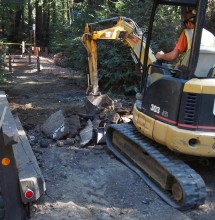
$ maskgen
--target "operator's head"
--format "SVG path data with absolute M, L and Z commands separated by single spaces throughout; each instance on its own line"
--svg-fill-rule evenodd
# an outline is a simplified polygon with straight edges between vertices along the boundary
M 195 10 L 189 10 L 191 11 L 187 11 L 184 16 L 184 24 L 189 28 L 193 28 L 193 27 L 195 24 L 196 14 Z

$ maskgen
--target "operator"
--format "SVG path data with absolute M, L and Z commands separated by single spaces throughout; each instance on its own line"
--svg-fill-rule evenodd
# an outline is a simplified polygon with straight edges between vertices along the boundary
M 187 12 L 186 11 L 184 18 L 184 24 L 186 28 L 186 29 L 183 30 L 175 47 L 171 52 L 167 53 L 165 53 L 162 51 L 156 53 L 156 59 L 159 60 L 173 61 L 180 57 L 179 64 L 180 66 L 180 63 L 188 50 L 190 50 L 192 41 L 193 32 L 195 25 L 195 19 L 196 15 L 195 10 L 191 10 Z M 203 28 L 201 42 L 201 46 L 212 47 L 214 47 L 215 49 L 215 39 L 214 35 L 210 32 Z

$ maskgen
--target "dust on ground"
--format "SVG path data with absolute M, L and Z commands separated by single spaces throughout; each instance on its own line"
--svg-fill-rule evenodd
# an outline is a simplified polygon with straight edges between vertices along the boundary
M 101 145 L 89 144 L 82 148 L 75 144 L 68 144 L 63 146 L 59 146 L 54 142 L 51 141 L 41 132 L 40 127 L 51 114 L 59 110 L 63 111 L 66 117 L 80 113 L 81 104 L 85 96 L 86 82 L 86 76 L 78 72 L 56 66 L 53 62 L 53 59 L 41 57 L 41 71 L 37 72 L 33 65 L 31 70 L 21 69 L 10 74 L 8 83 L 1 86 L 1 90 L 4 90 L 8 96 L 10 107 L 13 113 L 18 115 L 27 134 L 46 182 L 47 192 L 33 205 L 32 214 L 32 220 L 63 219 L 90 219 L 94 220 L 107 219 L 171 219 L 179 220 L 183 219 L 212 219 L 215 214 L 214 207 L 215 206 L 214 159 L 209 166 L 201 166 L 200 172 L 203 176 L 207 185 L 208 198 L 205 204 L 196 209 L 181 212 L 171 207 L 164 202 L 145 184 L 141 178 L 114 157 L 108 149 L 105 144 Z M 84 115 L 81 119 L 81 127 L 86 121 Z

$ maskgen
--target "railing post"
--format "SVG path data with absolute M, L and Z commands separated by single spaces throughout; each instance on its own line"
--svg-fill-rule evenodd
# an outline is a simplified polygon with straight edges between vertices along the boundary
M 40 63 L 39 54 L 37 57 L 37 71 L 40 72 Z
M 31 64 L 31 53 L 32 52 L 28 51 L 29 59 L 29 64 Z
M 7 55 L 5 51 L 3 56 L 4 58 L 4 63 L 6 63 L 6 57 Z
M 9 57 L 9 72 L 12 72 L 12 60 L 10 55 L 8 55 Z

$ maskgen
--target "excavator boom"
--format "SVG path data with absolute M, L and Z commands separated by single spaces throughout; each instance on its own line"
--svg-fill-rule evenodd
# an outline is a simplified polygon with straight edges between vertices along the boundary
M 90 75 L 88 85 L 87 94 L 96 96 L 100 95 L 98 81 L 97 57 L 97 40 L 116 40 L 120 41 L 131 49 L 131 53 L 134 60 L 137 63 L 143 64 L 144 54 L 145 43 L 145 39 L 143 34 L 139 26 L 132 19 L 123 17 L 116 17 L 112 18 L 93 23 L 87 23 L 85 26 L 85 31 L 82 37 L 82 41 L 87 50 L 88 54 L 89 73 Z M 117 23 L 113 27 L 97 31 L 93 31 L 93 27 L 99 24 L 108 24 L 113 22 Z M 152 64 L 155 60 L 155 56 L 153 54 L 150 48 L 149 55 L 148 64 Z

